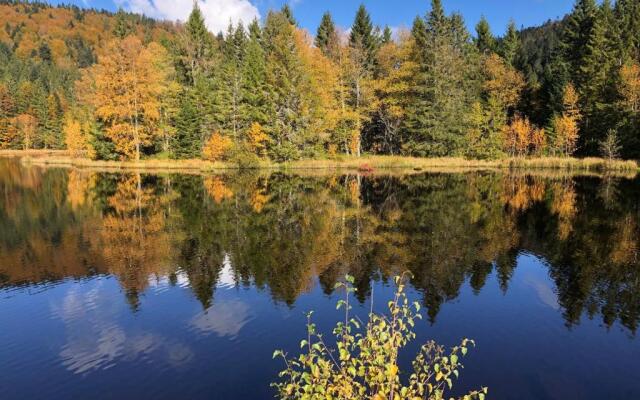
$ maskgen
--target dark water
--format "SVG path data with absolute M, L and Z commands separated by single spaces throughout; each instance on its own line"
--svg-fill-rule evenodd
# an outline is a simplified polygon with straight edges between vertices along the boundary
M 282 364 L 270 358 L 276 347 L 295 352 L 304 332 L 304 311 L 313 310 L 319 327 L 327 332 L 341 316 L 335 310 L 334 283 L 348 273 L 356 278 L 360 313 L 368 309 L 372 291 L 375 308 L 381 308 L 392 291 L 388 278 L 406 269 L 412 272 L 410 296 L 424 303 L 427 316 L 417 327 L 418 343 L 432 338 L 450 347 L 466 336 L 478 342 L 465 361 L 466 367 L 456 385 L 461 390 L 487 385 L 492 399 L 640 399 L 640 340 L 636 337 L 640 314 L 640 180 L 634 178 L 507 175 L 495 173 L 421 174 L 410 176 L 308 176 L 277 174 L 208 176 L 97 173 L 21 167 L 15 163 L 0 161 L 0 399 L 252 399 L 273 397 L 269 383 L 275 380 Z

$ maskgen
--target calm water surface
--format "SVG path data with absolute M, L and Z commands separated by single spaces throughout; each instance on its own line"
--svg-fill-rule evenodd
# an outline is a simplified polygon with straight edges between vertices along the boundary
M 270 357 L 276 347 L 295 352 L 304 333 L 304 312 L 314 310 L 319 328 L 328 332 L 340 316 L 335 310 L 334 283 L 348 273 L 356 277 L 359 313 L 366 313 L 371 301 L 380 311 L 392 291 L 388 278 L 406 269 L 412 272 L 410 296 L 425 305 L 426 317 L 417 327 L 418 341 L 408 351 L 411 356 L 421 342 L 432 338 L 450 347 L 466 336 L 475 339 L 478 347 L 469 353 L 458 387 L 462 390 L 488 385 L 494 399 L 640 399 L 640 340 L 636 337 L 640 314 L 640 179 L 625 177 L 586 177 L 510 175 L 497 173 L 417 174 L 410 176 L 308 176 L 276 173 L 205 176 L 102 173 L 29 167 L 0 160 L 0 399 L 256 399 L 274 396 L 269 386 L 283 365 Z

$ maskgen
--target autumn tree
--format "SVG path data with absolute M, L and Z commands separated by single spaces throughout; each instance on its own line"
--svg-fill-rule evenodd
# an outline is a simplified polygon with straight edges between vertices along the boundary
M 250 151 L 257 155 L 261 156 L 265 155 L 266 150 L 266 146 L 269 140 L 269 136 L 265 133 L 262 127 L 258 122 L 253 122 L 249 128 L 246 133 L 246 141 Z
M 556 115 L 552 121 L 553 131 L 555 135 L 554 142 L 554 149 L 564 156 L 571 156 L 576 150 L 579 134 L 579 124 L 581 116 L 578 104 L 578 95 L 573 85 L 570 84 L 565 87 L 563 98 L 563 111 L 561 115 Z
M 99 63 L 91 67 L 91 76 L 94 81 L 94 92 L 89 100 L 95 108 L 95 114 L 104 124 L 107 135 L 114 142 L 116 150 L 124 158 L 139 160 L 144 147 L 151 145 L 162 133 L 158 128 L 160 117 L 162 95 L 168 84 L 165 58 L 167 54 L 163 47 L 153 42 L 145 47 L 136 37 L 130 36 L 123 40 L 110 43 L 108 53 L 100 59 Z
M 505 149 L 510 156 L 516 156 L 520 157 L 525 156 L 531 153 L 536 155 L 540 155 L 546 147 L 546 137 L 544 129 L 538 128 L 531 123 L 528 118 L 520 115 L 515 115 L 510 124 L 506 125 L 503 131 L 504 137 L 504 143 Z
M 66 147 L 73 157 L 79 157 L 85 154 L 88 149 L 88 143 L 86 134 L 84 133 L 80 122 L 74 119 L 71 115 L 66 115 L 63 130 Z
M 207 141 L 204 146 L 203 151 L 203 159 L 210 161 L 219 161 L 223 160 L 227 156 L 229 151 L 233 146 L 233 141 L 229 138 L 215 131 Z

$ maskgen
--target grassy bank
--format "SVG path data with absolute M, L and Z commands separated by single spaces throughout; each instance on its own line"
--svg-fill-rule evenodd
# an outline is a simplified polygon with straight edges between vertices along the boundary
M 538 169 L 598 172 L 614 171 L 638 172 L 638 165 L 635 161 L 609 160 L 598 158 L 556 158 L 550 157 L 528 158 L 513 158 L 497 160 L 469 160 L 462 158 L 424 158 L 393 156 L 364 156 L 359 158 L 353 157 L 341 157 L 334 159 L 302 160 L 280 163 L 262 161 L 257 168 L 288 170 L 304 169 L 325 170 L 347 170 L 367 172 L 378 170 L 399 169 L 422 170 L 477 169 L 475 170 L 492 169 L 530 170 Z M 187 160 L 158 160 L 152 159 L 137 161 L 112 161 L 92 160 L 85 158 L 73 158 L 63 151 L 32 150 L 28 151 L 1 150 L 0 156 L 21 158 L 23 162 L 35 165 L 66 166 L 101 169 L 174 170 L 197 171 L 202 172 L 238 168 L 237 164 L 226 162 L 213 162 L 195 159 Z

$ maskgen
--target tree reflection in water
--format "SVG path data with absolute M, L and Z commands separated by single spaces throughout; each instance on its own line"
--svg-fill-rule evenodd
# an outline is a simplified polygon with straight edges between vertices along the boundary
M 103 274 L 116 276 L 134 312 L 140 307 L 139 297 L 155 279 L 177 283 L 177 275 L 186 276 L 193 294 L 207 310 L 214 302 L 214 292 L 226 264 L 228 278 L 237 285 L 267 290 L 275 301 L 293 305 L 299 295 L 318 283 L 330 294 L 337 280 L 347 273 L 355 277 L 360 302 L 367 300 L 372 280 L 384 280 L 406 268 L 414 274 L 411 283 L 422 295 L 430 319 L 434 322 L 443 303 L 455 299 L 466 280 L 476 293 L 481 292 L 489 275 L 495 272 L 502 290 L 507 291 L 520 253 L 527 252 L 545 260 L 556 287 L 558 302 L 568 327 L 578 323 L 583 315 L 600 318 L 609 327 L 617 321 L 634 333 L 640 316 L 639 202 L 639 180 L 621 177 L 576 177 L 547 174 L 534 175 L 481 172 L 375 176 L 348 175 L 314 176 L 278 173 L 247 173 L 205 176 L 98 173 L 74 170 L 39 170 L 4 161 L 0 174 L 0 287 L 42 284 L 67 278 L 80 278 Z

